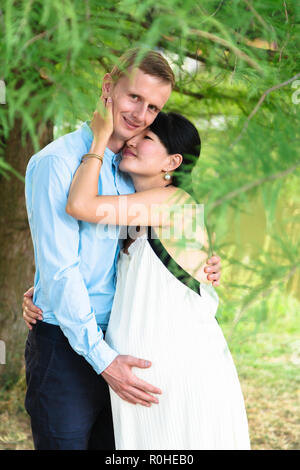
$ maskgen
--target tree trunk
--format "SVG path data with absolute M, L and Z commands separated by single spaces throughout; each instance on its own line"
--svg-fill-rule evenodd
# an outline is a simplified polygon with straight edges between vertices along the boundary
M 6 350 L 5 365 L 0 365 L 1 379 L 9 380 L 10 383 L 17 379 L 23 363 L 23 354 L 26 335 L 28 330 L 22 318 L 22 302 L 23 294 L 34 282 L 34 254 L 26 210 L 25 200 L 24 183 L 12 174 L 8 180 L 0 174 L 0 222 L 1 226 L 0 237 L 0 244 L 1 248 L 0 259 L 0 340 L 4 341 Z M 24 140 L 24 144 L 22 144 L 21 136 L 22 120 L 16 119 L 5 145 L 5 161 L 15 168 L 19 173 L 25 177 L 26 167 L 30 158 L 34 153 L 33 143 L 27 134 Z M 40 125 L 37 131 L 41 148 L 53 140 L 53 124 L 48 121 L 47 125 Z

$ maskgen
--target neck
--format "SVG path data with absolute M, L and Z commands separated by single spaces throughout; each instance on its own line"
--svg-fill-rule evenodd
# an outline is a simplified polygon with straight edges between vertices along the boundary
M 163 178 L 163 176 L 157 175 L 159 176 L 152 177 L 133 174 L 129 173 L 133 181 L 136 192 L 146 191 L 147 190 L 161 187 L 165 187 L 171 184 L 171 180 L 168 181 Z
M 123 147 L 125 143 L 125 141 L 124 140 L 113 133 L 109 139 L 107 146 L 110 150 L 116 154 L 120 152 L 120 151 Z

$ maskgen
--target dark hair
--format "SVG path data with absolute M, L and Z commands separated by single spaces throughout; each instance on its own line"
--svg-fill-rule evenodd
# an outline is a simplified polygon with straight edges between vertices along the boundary
M 197 159 L 200 155 L 201 147 L 201 140 L 198 132 L 196 128 L 188 119 L 181 115 L 174 112 L 165 113 L 160 111 L 159 113 L 154 121 L 150 126 L 150 130 L 156 134 L 170 155 L 178 153 L 183 156 L 183 161 L 180 167 L 180 174 L 190 172 L 195 162 L 195 156 Z M 175 176 L 176 169 L 172 176 L 172 182 L 175 186 L 179 186 L 179 178 Z M 189 163 L 192 159 L 193 164 Z

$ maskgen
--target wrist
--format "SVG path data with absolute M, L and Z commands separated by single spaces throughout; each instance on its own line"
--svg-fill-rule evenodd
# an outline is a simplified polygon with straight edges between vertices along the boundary
M 93 144 L 94 142 L 96 143 L 99 145 L 100 145 L 107 142 L 109 139 L 112 133 L 111 131 L 103 127 L 100 131 L 95 134 L 94 132 Z
M 105 148 L 103 146 L 102 144 L 102 146 L 92 145 L 90 148 L 89 152 L 87 153 L 94 154 L 101 156 L 105 157 L 104 156 L 104 154 Z
M 112 364 L 115 363 L 116 359 L 118 358 L 119 354 L 105 367 L 105 369 L 101 372 L 101 376 L 102 375 L 104 379 L 107 374 L 107 376 L 111 375 L 109 373 L 109 369 Z
M 103 139 L 102 138 L 101 142 L 97 140 L 95 140 L 93 141 L 89 151 L 89 153 L 93 153 L 101 155 L 103 155 L 106 147 L 106 140 L 105 143 Z

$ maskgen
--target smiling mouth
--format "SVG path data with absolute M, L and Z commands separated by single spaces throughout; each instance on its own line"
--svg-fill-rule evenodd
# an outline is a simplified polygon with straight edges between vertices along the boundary
M 131 129 L 136 129 L 140 126 L 139 125 L 133 124 L 133 123 L 129 121 L 123 116 L 123 118 L 127 126 Z
M 137 156 L 128 149 L 126 149 L 126 150 L 122 152 L 122 156 L 127 157 L 127 156 L 131 157 L 135 157 Z

